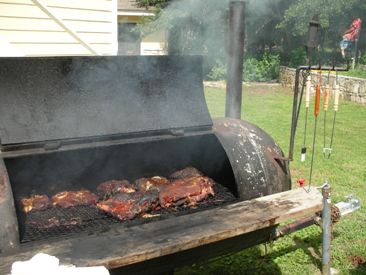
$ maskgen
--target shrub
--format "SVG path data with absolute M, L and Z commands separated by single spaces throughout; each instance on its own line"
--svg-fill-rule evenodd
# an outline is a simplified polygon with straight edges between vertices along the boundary
M 366 53 L 363 53 L 359 59 L 359 63 L 365 65 L 366 65 Z
M 266 52 L 261 59 L 251 58 L 247 59 L 244 63 L 244 68 L 243 79 L 246 81 L 256 81 L 261 82 L 270 81 L 278 78 L 279 74 L 280 59 L 278 55 L 268 54 L 270 53 Z
M 289 66 L 293 68 L 297 68 L 297 67 L 302 65 L 306 65 L 307 61 L 306 57 L 306 53 L 304 49 L 305 48 L 299 48 L 292 50 L 289 55 Z
M 207 79 L 210 80 L 215 81 L 222 80 L 226 79 L 227 69 L 225 65 L 221 62 L 216 62 L 212 69 L 211 70 L 207 75 Z

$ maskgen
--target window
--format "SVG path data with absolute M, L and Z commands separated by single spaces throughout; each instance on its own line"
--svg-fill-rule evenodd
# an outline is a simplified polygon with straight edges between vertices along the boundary
M 140 36 L 138 31 L 136 31 L 136 23 L 119 23 L 118 26 L 118 55 L 140 55 Z

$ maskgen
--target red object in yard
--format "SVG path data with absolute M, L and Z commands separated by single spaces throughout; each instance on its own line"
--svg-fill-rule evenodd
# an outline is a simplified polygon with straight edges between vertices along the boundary
M 305 185 L 305 179 L 301 178 L 297 180 L 297 182 L 301 188 L 302 187 Z
M 357 38 L 361 28 L 362 22 L 363 21 L 359 18 L 355 18 L 357 19 L 354 19 L 350 27 L 346 31 L 343 36 L 343 39 L 350 41 L 355 41 Z

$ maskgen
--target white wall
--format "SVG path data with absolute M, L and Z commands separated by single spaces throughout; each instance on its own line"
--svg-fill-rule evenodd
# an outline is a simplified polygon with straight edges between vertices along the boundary
M 113 55 L 117 53 L 117 0 L 0 0 L 0 56 L 46 56 L 69 55 Z

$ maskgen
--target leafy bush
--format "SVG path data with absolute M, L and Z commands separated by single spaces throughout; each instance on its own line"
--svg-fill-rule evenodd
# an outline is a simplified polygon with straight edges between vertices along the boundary
M 306 65 L 307 60 L 306 59 L 306 53 L 304 49 L 305 48 L 298 48 L 293 50 L 292 50 L 289 55 L 289 66 L 293 68 L 296 68 L 301 65 Z
M 366 65 L 366 53 L 363 53 L 359 59 L 359 63 L 362 64 Z
M 244 63 L 244 70 L 243 77 L 244 81 L 254 81 L 261 82 L 270 81 L 278 78 L 279 74 L 280 59 L 278 55 L 268 54 L 270 53 L 266 52 L 261 59 L 251 58 L 247 59 Z
M 244 64 L 243 81 L 253 81 L 262 82 L 274 80 L 278 78 L 279 73 L 280 59 L 278 55 L 270 54 L 266 52 L 261 58 L 256 58 L 252 57 L 245 60 Z M 218 60 L 207 75 L 206 78 L 213 81 L 222 80 L 226 79 L 227 69 L 226 65 L 219 61 Z
M 207 75 L 207 79 L 210 80 L 215 81 L 222 80 L 226 79 L 227 69 L 225 65 L 221 62 L 216 62 L 212 69 L 211 70 Z

